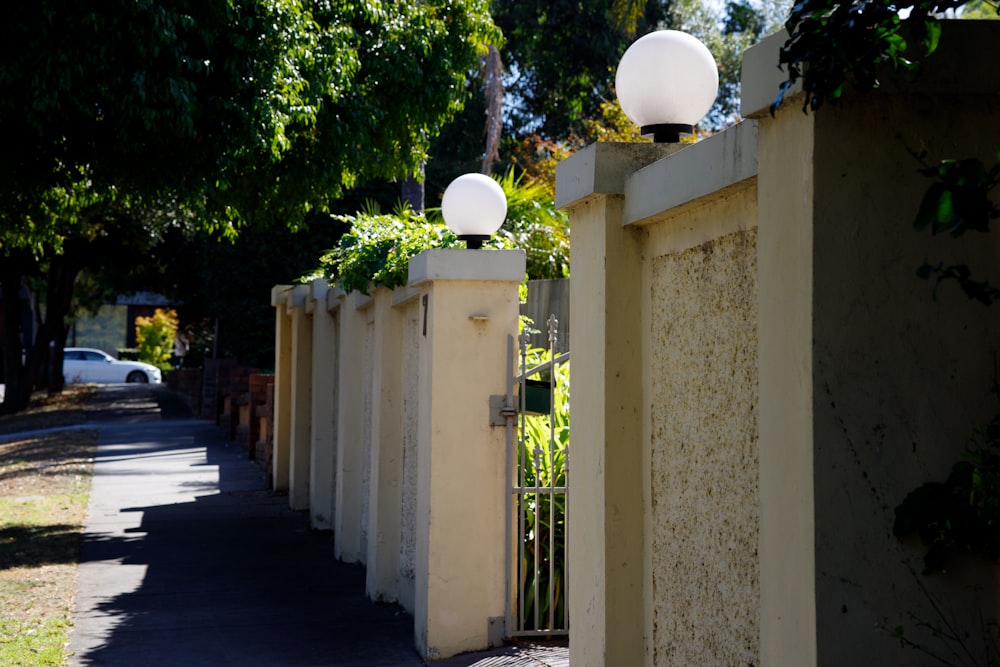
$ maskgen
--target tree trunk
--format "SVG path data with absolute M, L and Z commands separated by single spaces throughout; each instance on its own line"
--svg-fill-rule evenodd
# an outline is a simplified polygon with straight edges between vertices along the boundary
M 401 188 L 401 197 L 402 201 L 408 203 L 411 209 L 415 212 L 420 212 L 424 210 L 425 195 L 424 182 L 424 177 L 425 165 L 421 162 L 420 169 L 420 173 L 418 177 L 411 177 L 400 182 Z
M 47 298 L 45 318 L 39 330 L 29 370 L 39 386 L 46 386 L 50 394 L 58 394 L 64 389 L 64 379 L 62 371 L 62 352 L 68 332 L 67 322 L 72 306 L 73 290 L 81 265 L 72 249 L 67 247 L 63 254 L 53 257 L 50 262 L 47 284 Z
M 0 271 L 0 289 L 2 293 L 3 330 L 1 343 L 2 350 L 3 380 L 5 384 L 5 400 L 0 406 L 0 414 L 10 414 L 27 408 L 30 399 L 32 388 L 27 370 L 22 361 L 24 350 L 22 345 L 20 288 L 23 276 L 23 256 L 10 254 L 4 257 Z

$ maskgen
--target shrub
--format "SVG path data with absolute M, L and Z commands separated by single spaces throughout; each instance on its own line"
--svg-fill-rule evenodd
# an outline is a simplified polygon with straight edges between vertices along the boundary
M 162 370 L 168 370 L 172 368 L 170 361 L 173 351 L 178 324 L 177 314 L 174 310 L 157 308 L 152 317 L 137 317 L 135 323 L 139 360 L 156 366 Z

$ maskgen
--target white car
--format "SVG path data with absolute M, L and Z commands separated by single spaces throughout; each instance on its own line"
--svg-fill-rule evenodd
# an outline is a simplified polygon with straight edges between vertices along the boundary
M 162 379 L 160 369 L 150 364 L 136 361 L 124 361 L 116 359 L 100 350 L 87 348 L 64 348 L 63 376 L 66 382 L 97 383 L 161 383 Z

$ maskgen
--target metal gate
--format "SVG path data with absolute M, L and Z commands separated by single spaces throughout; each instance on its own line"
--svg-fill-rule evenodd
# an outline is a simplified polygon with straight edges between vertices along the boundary
M 548 350 L 528 347 L 528 334 L 508 337 L 508 376 L 505 400 L 501 413 L 505 419 L 507 442 L 507 471 L 509 495 L 507 502 L 507 598 L 506 633 L 508 637 L 568 635 L 567 586 L 567 546 L 569 447 L 569 352 L 557 355 L 558 322 L 554 316 L 548 318 Z

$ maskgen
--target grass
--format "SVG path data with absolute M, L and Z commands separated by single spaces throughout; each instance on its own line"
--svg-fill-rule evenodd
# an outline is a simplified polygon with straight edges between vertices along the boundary
M 74 430 L 55 433 L 18 436 L 0 436 L 0 665 L 21 666 L 56 666 L 64 664 L 75 597 L 77 568 L 81 536 L 86 517 L 93 459 L 98 433 L 93 430 Z M 83 422 L 82 406 L 93 392 L 93 387 L 69 387 L 64 395 L 53 397 L 38 396 L 24 413 L 0 417 L 0 433 L 12 434 Z

